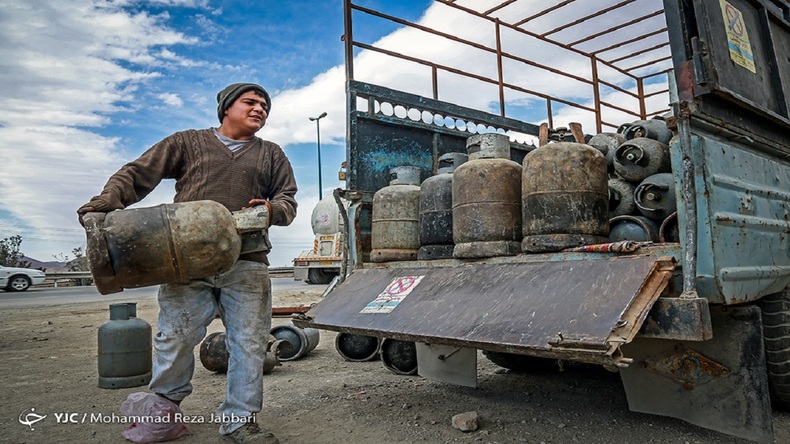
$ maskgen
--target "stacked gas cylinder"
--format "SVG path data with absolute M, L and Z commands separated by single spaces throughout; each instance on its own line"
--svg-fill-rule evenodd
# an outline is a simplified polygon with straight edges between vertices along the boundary
M 671 171 L 669 151 L 668 145 L 673 134 L 661 117 L 648 120 L 642 120 L 620 126 L 618 133 L 600 133 L 589 140 L 588 144 L 605 154 L 609 173 L 609 209 L 610 227 L 609 240 L 613 242 L 623 240 L 663 242 L 679 242 L 679 237 L 676 212 L 676 202 L 674 176 Z
M 391 169 L 390 185 L 381 189 L 374 195 L 372 221 L 371 262 L 457 258 L 470 259 L 558 251 L 566 248 L 624 240 L 659 241 L 659 233 L 667 232 L 666 240 L 677 242 L 677 228 L 666 228 L 675 215 L 675 189 L 670 167 L 668 144 L 672 133 L 661 118 L 624 124 L 617 133 L 601 133 L 582 143 L 562 141 L 546 144 L 530 152 L 521 165 L 510 159 L 510 141 L 507 135 L 495 133 L 473 135 L 467 139 L 467 155 L 451 152 L 440 157 L 438 174 L 420 183 L 420 169 L 411 165 Z

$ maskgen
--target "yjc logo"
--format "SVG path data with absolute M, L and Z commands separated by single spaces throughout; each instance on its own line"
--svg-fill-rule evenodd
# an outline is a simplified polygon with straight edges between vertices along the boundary
M 47 415 L 40 415 L 35 412 L 35 408 L 31 408 L 22 412 L 19 416 L 19 420 L 20 424 L 29 426 L 31 431 L 35 430 L 32 425 L 46 418 Z

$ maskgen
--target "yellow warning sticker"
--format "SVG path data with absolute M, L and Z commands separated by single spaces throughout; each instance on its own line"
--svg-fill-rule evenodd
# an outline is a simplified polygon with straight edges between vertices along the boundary
M 721 7 L 728 40 L 728 44 L 730 57 L 735 63 L 755 73 L 756 71 L 752 49 L 745 25 L 742 13 L 725 0 L 720 0 Z

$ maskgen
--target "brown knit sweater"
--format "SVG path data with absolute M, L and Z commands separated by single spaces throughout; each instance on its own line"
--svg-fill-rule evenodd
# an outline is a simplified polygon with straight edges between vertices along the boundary
M 236 152 L 230 151 L 215 135 L 212 129 L 181 131 L 167 137 L 150 148 L 137 159 L 125 165 L 110 177 L 100 195 L 93 197 L 85 206 L 90 206 L 101 212 L 122 209 L 143 199 L 164 179 L 176 179 L 174 203 L 201 200 L 212 200 L 222 204 L 230 211 L 236 211 L 246 206 L 252 198 L 267 199 L 271 205 L 270 225 L 290 225 L 295 216 L 297 204 L 295 198 L 297 187 L 290 162 L 280 147 L 274 143 L 255 137 Z M 265 254 L 254 253 L 245 259 L 268 263 Z

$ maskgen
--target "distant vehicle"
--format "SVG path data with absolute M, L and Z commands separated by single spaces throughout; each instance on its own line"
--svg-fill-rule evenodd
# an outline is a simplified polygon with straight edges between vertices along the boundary
M 10 267 L 0 266 L 0 288 L 2 288 L 6 291 L 25 291 L 32 285 L 37 285 L 42 283 L 45 279 L 45 273 L 36 269 Z
M 340 273 L 342 258 L 342 247 L 344 227 L 343 221 L 339 214 L 339 209 L 333 196 L 330 195 L 321 199 L 312 212 L 311 223 L 315 238 L 312 250 L 304 250 L 298 257 L 293 260 L 294 266 L 294 279 L 312 284 L 328 284 Z

